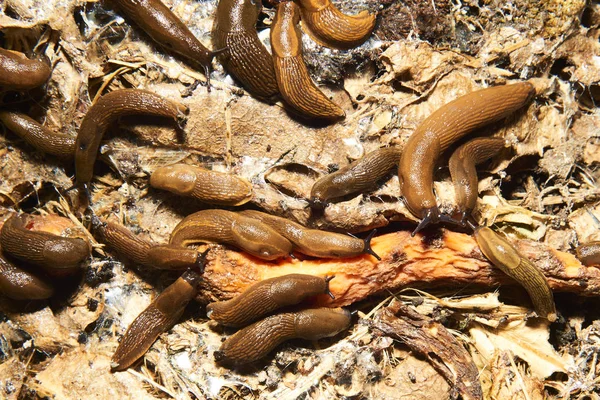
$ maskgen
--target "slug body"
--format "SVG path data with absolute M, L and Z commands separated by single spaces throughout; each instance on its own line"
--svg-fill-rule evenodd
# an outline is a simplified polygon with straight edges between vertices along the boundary
M 371 34 L 376 24 L 376 14 L 370 15 L 367 10 L 362 11 L 356 15 L 349 16 L 344 14 L 337 9 L 330 0 L 299 0 L 298 3 L 300 7 L 302 16 L 303 26 L 313 40 L 322 45 L 333 48 L 346 50 L 358 46 L 366 41 Z
M 234 175 L 210 170 L 185 164 L 177 164 L 169 166 L 157 168 L 152 174 L 150 180 L 150 185 L 155 188 L 167 190 L 178 195 L 192 197 L 205 203 L 230 206 L 238 206 L 247 203 L 252 197 L 252 185 L 247 181 Z
M 476 169 L 476 165 L 489 159 L 498 153 L 505 145 L 505 140 L 501 138 L 476 138 L 469 141 L 455 150 L 449 161 L 450 174 L 454 185 L 459 212 L 461 213 L 461 219 L 463 223 L 470 216 L 476 205 L 478 196 L 478 178 Z
M 512 244 L 489 228 L 485 227 L 480 227 L 475 229 L 474 234 L 476 240 L 483 254 L 497 267 L 524 287 L 530 296 L 536 312 L 539 317 L 545 318 L 552 322 L 556 321 L 557 316 L 552 292 L 544 275 L 530 260 L 520 254 Z
M 0 232 L 0 242 L 4 253 L 18 259 L 41 267 L 50 272 L 57 274 L 69 273 L 91 255 L 90 245 L 84 239 L 62 237 L 45 232 L 35 232 L 25 228 L 20 216 L 15 214 L 4 223 Z
M 292 250 L 292 244 L 284 237 L 268 226 L 258 220 L 228 211 L 216 210 L 204 210 L 190 215 L 183 219 L 175 228 L 172 233 L 170 243 L 177 246 L 185 246 L 189 244 L 201 242 L 216 243 L 222 243 L 236 246 L 256 257 L 267 260 L 272 260 L 289 255 Z
M 504 118 L 516 110 L 528 103 L 535 93 L 533 86 L 527 82 L 517 84 L 494 87 L 473 92 L 459 98 L 443 106 L 422 122 L 408 140 L 400 158 L 399 169 L 399 177 L 401 193 L 410 212 L 422 219 L 414 234 L 431 222 L 438 222 L 440 215 L 433 190 L 433 172 L 436 162 L 442 154 L 450 145 L 474 130 Z
M 43 85 L 48 79 L 51 73 L 51 69 L 48 63 L 41 60 L 27 58 L 23 53 L 2 49 L 0 47 L 0 88 L 19 90 L 25 90 L 34 88 Z
M 583 264 L 587 266 L 600 264 L 600 241 L 594 241 L 578 246 L 576 249 L 576 253 L 577 257 Z
M 359 159 L 331 174 L 325 176 L 316 181 L 311 190 L 311 202 L 316 206 L 324 206 L 331 198 L 339 198 L 354 193 L 362 192 L 370 189 L 382 178 L 388 174 L 396 165 L 401 154 L 399 150 L 391 147 L 392 148 L 382 148 L 369 153 Z
M 181 316 L 190 300 L 195 296 L 200 278 L 198 274 L 192 271 L 187 271 L 161 293 L 129 326 L 112 358 L 111 367 L 113 371 L 120 371 L 126 369 L 147 352 L 159 335 L 173 326 Z
M 302 116 L 309 118 L 315 118 L 325 120 L 337 120 L 345 117 L 345 112 L 320 91 L 311 79 L 302 57 L 302 36 L 299 26 L 300 13 L 297 5 L 291 1 L 278 3 L 276 14 L 271 27 L 271 42 L 277 82 L 281 95 L 285 101 L 289 105 Z
M 251 95 L 262 99 L 271 99 L 279 94 L 271 55 L 259 39 L 256 29 L 257 20 L 262 8 L 261 0 L 220 0 L 217 7 L 213 36 L 213 40 L 217 48 L 226 48 L 227 50 L 220 55 L 220 59 L 226 70 L 236 78 Z
M 351 315 L 347 310 L 340 308 L 335 309 L 327 308 L 319 308 L 290 313 L 284 313 L 268 317 L 249 326 L 239 331 L 224 342 L 219 350 L 214 353 L 215 361 L 228 366 L 238 366 L 256 361 L 266 356 L 276 347 L 285 341 L 297 338 L 313 340 L 334 336 L 348 328 L 351 322 Z
M 122 116 L 131 115 L 146 115 L 168 117 L 177 120 L 182 119 L 188 111 L 187 107 L 171 101 L 149 91 L 134 89 L 124 89 L 111 92 L 101 97 L 95 104 L 91 106 L 83 120 L 76 139 L 75 161 L 76 179 L 77 184 L 87 184 L 93 177 L 93 167 L 102 138 L 108 126 Z
M 54 132 L 46 128 L 31 118 L 24 114 L 16 112 L 0 110 L 0 121 L 8 130 L 12 131 L 38 150 L 51 155 L 62 158 L 73 158 L 75 151 L 75 137 L 64 134 Z
M 0 294 L 3 294 L 10 298 L 17 300 L 33 300 L 46 299 L 52 296 L 54 292 L 53 288 L 46 282 L 27 271 L 17 267 L 4 258 L 0 250 Z
M 370 246 L 370 241 L 373 234 L 370 235 L 364 240 L 348 235 L 332 232 L 310 229 L 287 219 L 252 210 L 241 211 L 242 215 L 259 220 L 272 228 L 290 241 L 299 252 L 310 256 L 322 258 L 345 258 L 354 257 L 366 253 L 370 254 L 379 260 L 379 256 L 373 252 Z
M 198 268 L 203 260 L 200 253 L 194 250 L 168 245 L 159 245 L 140 239 L 124 226 L 110 222 L 101 223 L 99 220 L 94 222 L 96 236 L 102 243 L 106 244 L 120 256 L 124 257 L 137 264 L 148 266 L 160 269 L 179 269 Z
M 199 64 L 203 67 L 206 77 L 210 77 L 211 62 L 215 54 L 200 43 L 200 42 L 181 20 L 164 4 L 159 0 L 111 0 L 119 6 L 121 10 L 143 30 L 157 43 L 167 49 L 175 52 L 181 55 L 195 63 Z
M 300 303 L 305 298 L 322 294 L 329 294 L 329 279 L 310 275 L 298 274 L 290 274 L 261 281 L 251 286 L 242 293 L 230 300 L 210 303 L 207 307 L 207 316 L 225 326 L 242 327 L 247 325 L 263 316 L 283 307 Z

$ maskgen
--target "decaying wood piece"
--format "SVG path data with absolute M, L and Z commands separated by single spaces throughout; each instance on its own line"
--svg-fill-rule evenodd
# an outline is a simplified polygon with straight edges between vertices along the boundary
M 336 299 L 323 295 L 316 298 L 316 306 L 344 306 L 363 299 L 372 294 L 405 287 L 449 287 L 480 286 L 488 288 L 500 285 L 517 285 L 514 281 L 489 263 L 482 254 L 472 236 L 445 230 L 441 230 L 411 238 L 409 231 L 400 231 L 375 237 L 372 241 L 372 249 L 383 258 L 379 263 L 373 256 L 365 255 L 342 260 L 288 259 L 274 263 L 259 260 L 243 253 L 221 248 L 211 251 L 206 269 L 204 282 L 198 300 L 205 302 L 229 298 L 241 292 L 250 285 L 262 280 L 287 274 L 298 273 L 322 276 L 336 275 L 329 286 Z M 517 247 L 539 267 L 547 278 L 553 291 L 577 293 L 586 296 L 600 295 L 600 269 L 593 267 L 585 267 L 571 254 L 551 249 L 541 243 L 524 240 L 516 241 Z
M 479 372 L 469 353 L 443 325 L 421 314 L 397 301 L 389 306 L 379 310 L 375 319 L 369 323 L 371 327 L 385 335 L 403 342 L 412 350 L 427 358 L 431 364 L 465 400 L 476 399 L 483 399 L 482 389 L 479 380 Z

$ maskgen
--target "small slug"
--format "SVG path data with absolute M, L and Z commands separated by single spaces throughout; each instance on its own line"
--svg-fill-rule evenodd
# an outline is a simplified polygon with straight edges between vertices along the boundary
M 194 298 L 201 277 L 196 272 L 188 270 L 179 278 L 162 292 L 131 324 L 122 338 L 111 360 L 111 370 L 116 371 L 125 370 L 146 353 L 161 333 L 172 327 L 180 318 L 190 300 Z
M 203 260 L 202 254 L 195 250 L 168 245 L 158 245 L 141 239 L 124 226 L 111 222 L 102 222 L 95 216 L 92 221 L 94 226 L 95 235 L 100 242 L 106 244 L 120 256 L 128 259 L 137 264 L 144 265 L 160 269 L 168 269 L 172 270 L 179 269 L 197 268 L 202 264 Z
M 12 299 L 19 300 L 37 300 L 50 298 L 54 294 L 54 289 L 47 283 L 33 274 L 14 265 L 3 257 L 0 249 L 0 294 L 3 294 Z
M 242 215 L 259 220 L 272 228 L 291 242 L 299 252 L 310 256 L 322 258 L 348 258 L 367 253 L 373 256 L 378 260 L 382 259 L 371 249 L 370 242 L 376 230 L 372 231 L 365 240 L 351 236 L 333 232 L 322 231 L 315 229 L 310 229 L 287 219 L 252 210 L 241 211 Z
M 8 130 L 13 132 L 37 149 L 45 153 L 62 158 L 73 158 L 75 150 L 75 137 L 68 135 L 54 132 L 46 128 L 36 121 L 24 114 L 12 111 L 0 110 L 0 120 Z
M 322 294 L 327 294 L 334 298 L 329 289 L 329 283 L 334 276 L 324 278 L 305 274 L 290 274 L 264 280 L 252 285 L 241 294 L 229 300 L 210 303 L 206 307 L 208 317 L 222 325 L 233 327 L 243 327 L 265 315 L 283 307 L 300 303 L 305 298 Z
M 155 188 L 166 190 L 179 195 L 192 197 L 205 203 L 229 206 L 238 206 L 247 203 L 252 197 L 252 185 L 247 181 L 235 175 L 210 170 L 186 164 L 176 164 L 171 166 L 159 167 L 153 172 L 150 178 L 150 185 Z
M 329 200 L 333 198 L 339 198 L 349 194 L 363 192 L 375 186 L 378 181 L 389 173 L 396 165 L 401 154 L 400 150 L 394 147 L 381 148 L 372 152 L 331 174 L 324 176 L 315 182 L 311 190 L 311 205 L 317 207 L 324 207 Z
M 189 244 L 201 242 L 216 243 L 222 243 L 236 246 L 256 257 L 267 260 L 272 260 L 289 255 L 292 250 L 292 245 L 287 239 L 265 224 L 255 219 L 224 210 L 212 209 L 197 212 L 186 217 L 176 226 L 171 235 L 170 244 L 178 246 L 185 246 Z
M 346 15 L 339 11 L 330 0 L 299 0 L 298 3 L 300 7 L 302 17 L 303 27 L 315 42 L 328 47 L 345 50 L 358 46 L 366 41 L 371 34 L 376 24 L 376 14 L 370 15 L 366 9 L 357 14 L 352 16 Z
M 36 232 L 26 229 L 20 216 L 14 214 L 4 223 L 0 232 L 0 241 L 3 252 L 18 259 L 41 267 L 53 274 L 63 274 L 72 272 L 80 264 L 91 255 L 91 250 L 89 244 L 81 238 L 67 238 L 44 232 Z
M 600 241 L 593 241 L 588 243 L 580 245 L 576 249 L 576 253 L 577 257 L 583 264 L 587 266 L 600 264 Z
M 470 140 L 455 150 L 450 158 L 449 163 L 451 178 L 454 184 L 457 202 L 458 206 L 458 210 L 461 214 L 461 220 L 464 224 L 466 219 L 470 216 L 476 205 L 478 196 L 478 181 L 476 165 L 489 159 L 498 153 L 501 149 L 505 147 L 505 140 L 502 138 L 487 138 L 483 137 Z
M 279 93 L 271 55 L 259 39 L 256 29 L 256 25 L 263 3 L 259 0 L 220 0 L 217 7 L 213 33 L 213 40 L 217 48 L 227 48 L 219 57 L 226 71 L 234 76 L 243 86 L 247 91 L 255 97 L 271 101 Z
M 337 120 L 345 117 L 345 112 L 320 91 L 311 79 L 302 57 L 302 35 L 298 25 L 300 17 L 298 6 L 292 1 L 277 3 L 276 13 L 271 28 L 271 42 L 277 82 L 281 95 L 287 104 L 301 115 L 307 118 L 316 118 L 326 120 Z
M 145 115 L 169 117 L 177 121 L 183 118 L 188 111 L 187 107 L 181 104 L 173 102 L 149 91 L 136 89 L 124 89 L 111 92 L 101 97 L 89 109 L 82 122 L 76 139 L 75 162 L 75 174 L 77 184 L 86 184 L 92 180 L 94 163 L 96 159 L 101 140 L 108 126 L 119 118 L 126 115 Z
M 225 341 L 214 355 L 216 361 L 226 366 L 238 366 L 256 361 L 266 356 L 276 347 L 285 341 L 297 338 L 309 340 L 317 340 L 322 338 L 334 336 L 348 328 L 351 322 L 351 313 L 341 308 L 318 308 L 274 315 L 257 322 L 239 331 Z
M 398 169 L 401 193 L 410 212 L 422 219 L 413 235 L 429 224 L 437 222 L 447 216 L 441 216 L 436 203 L 436 198 L 433 192 L 433 172 L 436 162 L 444 151 L 453 143 L 472 131 L 504 118 L 529 102 L 535 94 L 535 88 L 528 82 L 517 83 L 517 84 L 493 87 L 473 92 L 459 98 L 445 105 L 436 111 L 420 124 L 408 140 L 402 152 Z
M 157 43 L 165 48 L 181 55 L 193 62 L 201 65 L 207 78 L 207 84 L 210 91 L 210 75 L 211 61 L 217 53 L 207 49 L 194 35 L 184 23 L 164 4 L 159 0 L 112 0 L 124 12 L 126 16 L 132 20 Z
M 557 316 L 552 292 L 544 275 L 529 259 L 520 254 L 516 248 L 507 240 L 496 233 L 488 227 L 479 227 L 474 230 L 475 238 L 483 254 L 497 267 L 524 287 L 531 299 L 535 310 L 539 317 L 548 319 L 551 323 L 557 320 Z
M 5 89 L 24 90 L 31 89 L 43 85 L 48 79 L 51 73 L 50 64 L 42 59 L 28 59 L 25 54 L 0 48 L 0 87 Z

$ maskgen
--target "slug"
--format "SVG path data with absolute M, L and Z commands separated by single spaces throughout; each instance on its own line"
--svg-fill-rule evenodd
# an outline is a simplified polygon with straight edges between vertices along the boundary
M 226 366 L 238 366 L 256 361 L 266 356 L 276 347 L 285 341 L 297 338 L 313 340 L 334 336 L 348 328 L 351 322 L 351 315 L 347 310 L 340 308 L 333 309 L 329 308 L 318 308 L 274 315 L 257 322 L 239 331 L 225 341 L 214 355 L 216 361 Z
M 202 254 L 195 250 L 168 245 L 159 245 L 140 239 L 124 226 L 111 222 L 102 222 L 95 216 L 92 221 L 94 226 L 95 235 L 100 242 L 106 244 L 120 256 L 124 257 L 137 264 L 148 266 L 160 269 L 198 269 L 203 263 L 203 259 Z
M 226 71 L 235 77 L 252 96 L 265 100 L 272 100 L 279 93 L 273 64 L 271 56 L 259 38 L 256 29 L 256 24 L 263 5 L 260 0 L 220 0 L 217 7 L 213 33 L 213 40 L 217 48 L 227 48 L 219 57 Z
M 333 198 L 339 198 L 353 193 L 357 193 L 365 191 L 373 187 L 378 181 L 389 173 L 397 163 L 401 153 L 399 149 L 392 147 L 387 148 L 381 148 L 372 152 L 331 174 L 325 176 L 316 181 L 311 190 L 311 205 L 320 208 L 324 207 L 329 200 Z
M 236 246 L 256 257 L 267 260 L 272 260 L 289 255 L 292 250 L 292 245 L 287 239 L 265 224 L 255 219 L 224 210 L 212 209 L 197 212 L 186 217 L 176 226 L 171 235 L 170 244 L 178 246 L 185 246 L 189 244 L 201 242 L 216 243 L 223 243 Z
M 192 197 L 205 203 L 228 206 L 238 206 L 247 203 L 252 197 L 252 185 L 247 181 L 234 175 L 210 170 L 185 164 L 176 164 L 171 166 L 159 167 L 153 172 L 150 178 L 150 185 L 155 188 L 166 190 L 179 195 Z
M 285 102 L 303 117 L 334 121 L 345 117 L 345 112 L 320 91 L 311 79 L 302 57 L 302 35 L 298 25 L 300 17 L 298 6 L 292 1 L 277 3 L 277 10 L 271 28 L 271 42 L 278 88 Z
M 401 193 L 404 197 L 406 205 L 410 212 L 422 220 L 413 235 L 429 224 L 444 220 L 440 215 L 433 190 L 433 172 L 436 162 L 444 151 L 453 143 L 472 131 L 504 118 L 529 102 L 535 94 L 534 88 L 528 81 L 516 84 L 494 87 L 473 92 L 459 98 L 443 106 L 422 122 L 408 140 L 402 152 L 398 169 Z
M 357 256 L 366 253 L 373 256 L 378 260 L 382 259 L 370 248 L 370 242 L 377 230 L 372 231 L 365 240 L 351 236 L 338 233 L 324 231 L 313 229 L 309 229 L 299 224 L 287 219 L 252 210 L 241 211 L 242 215 L 259 220 L 273 229 L 290 241 L 299 252 L 311 256 L 321 258 L 348 258 Z
M 17 267 L 4 258 L 0 250 L 0 294 L 3 294 L 12 299 L 19 300 L 38 300 L 50 298 L 54 294 L 54 289 L 46 282 L 27 271 Z
M 462 223 L 470 216 L 476 205 L 478 196 L 478 181 L 476 165 L 489 159 L 498 153 L 505 145 L 505 140 L 501 138 L 475 138 L 465 143 L 454 151 L 449 161 L 450 174 L 454 185 L 458 207 Z
M 577 257 L 583 264 L 587 266 L 600 264 L 600 241 L 593 241 L 588 243 L 581 245 L 576 248 L 576 253 Z
M 350 16 L 342 13 L 332 4 L 331 0 L 298 0 L 301 12 L 303 27 L 315 42 L 328 47 L 345 50 L 358 46 L 366 41 L 371 34 L 376 24 L 376 14 L 370 15 L 366 9 L 355 15 Z
M 12 111 L 0 110 L 0 120 L 8 130 L 12 131 L 38 150 L 51 155 L 62 158 L 73 158 L 75 150 L 75 137 L 68 135 L 54 132 L 46 128 L 31 118 L 24 114 Z
M 283 307 L 300 303 L 305 298 L 322 294 L 327 294 L 334 298 L 329 289 L 329 283 L 334 276 L 324 278 L 310 275 L 298 274 L 290 274 L 282 276 L 264 280 L 252 285 L 241 294 L 229 300 L 209 303 L 206 308 L 208 317 L 222 325 L 233 327 L 242 327 L 247 325 L 263 316 Z
M 180 19 L 164 4 L 159 0 L 112 0 L 124 12 L 126 16 L 132 20 L 157 43 L 165 48 L 181 55 L 193 62 L 201 65 L 207 78 L 207 86 L 210 91 L 210 74 L 211 62 L 217 52 L 208 50 L 194 35 Z
M 25 54 L 0 48 L 0 87 L 5 89 L 18 90 L 28 90 L 43 85 L 48 79 L 51 73 L 50 65 L 42 59 L 28 59 Z
M 552 292 L 544 275 L 529 259 L 520 254 L 516 248 L 508 241 L 489 228 L 485 227 L 479 227 L 474 230 L 475 238 L 483 254 L 497 267 L 524 287 L 531 299 L 535 310 L 538 316 L 547 319 L 551 322 L 556 322 L 557 316 Z
M 72 272 L 80 264 L 90 256 L 91 252 L 89 244 L 81 238 L 67 238 L 44 232 L 36 232 L 26 229 L 20 216 L 15 214 L 4 223 L 0 232 L 0 242 L 3 252 L 18 259 L 41 267 L 53 274 L 63 274 Z
M 197 292 L 197 287 L 201 278 L 196 272 L 188 270 L 179 278 L 162 292 L 131 324 L 122 338 L 111 360 L 111 370 L 116 371 L 121 371 L 126 369 L 138 359 L 143 356 L 156 340 L 160 334 L 172 327 L 182 315 L 187 305 Z
M 177 121 L 183 118 L 188 111 L 186 106 L 171 101 L 149 91 L 136 89 L 124 89 L 111 92 L 99 98 L 97 102 L 90 107 L 82 122 L 76 139 L 75 162 L 75 175 L 77 184 L 87 184 L 93 177 L 93 167 L 101 140 L 108 126 L 119 118 L 126 115 L 145 115 L 169 117 Z

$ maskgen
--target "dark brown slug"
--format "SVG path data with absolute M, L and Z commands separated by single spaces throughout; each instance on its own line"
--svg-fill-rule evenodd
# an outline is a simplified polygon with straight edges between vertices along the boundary
M 54 294 L 54 289 L 47 283 L 33 274 L 14 265 L 5 258 L 0 249 L 0 293 L 12 299 L 19 300 L 38 300 L 50 298 Z
M 155 188 L 166 190 L 179 195 L 192 197 L 203 202 L 211 204 L 230 206 L 238 206 L 247 203 L 252 197 L 252 185 L 247 181 L 235 175 L 214 171 L 186 164 L 176 164 L 171 166 L 159 167 L 153 172 L 150 178 L 150 185 Z
M 0 232 L 0 243 L 4 254 L 12 256 L 18 259 L 44 268 L 47 272 L 58 275 L 72 272 L 85 260 L 90 257 L 91 251 L 89 244 L 81 238 L 70 238 L 62 237 L 46 232 L 36 232 L 26 229 L 20 216 L 15 214 L 4 223 Z
M 213 33 L 213 41 L 216 47 L 228 49 L 218 56 L 226 71 L 235 77 L 252 96 L 267 100 L 271 100 L 279 93 L 273 64 L 272 57 L 259 39 L 256 29 L 257 20 L 262 8 L 261 0 L 219 0 L 216 12 Z
M 528 81 L 516 84 L 494 87 L 476 91 L 461 97 L 443 106 L 422 122 L 408 140 L 402 152 L 398 169 L 401 193 L 410 212 L 417 217 L 422 219 L 414 234 L 430 223 L 434 223 L 446 216 L 441 216 L 436 203 L 436 198 L 433 192 L 433 173 L 436 163 L 441 155 L 450 145 L 474 130 L 504 118 L 529 102 L 535 94 L 534 88 Z
M 374 187 L 380 179 L 387 175 L 397 164 L 401 153 L 400 150 L 394 147 L 381 148 L 370 153 L 333 173 L 325 176 L 316 181 L 311 190 L 311 196 L 310 201 L 312 206 L 319 207 L 324 207 L 329 200 L 335 198 L 339 198 L 350 194 L 363 192 Z
M 168 269 L 172 270 L 181 269 L 199 269 L 203 261 L 203 257 L 198 251 L 169 245 L 159 245 L 143 240 L 134 234 L 127 228 L 119 224 L 111 222 L 102 222 L 95 216 L 93 220 L 95 237 L 101 242 L 107 245 L 116 252 L 118 256 L 126 258 L 134 263 L 160 269 Z
M 587 266 L 600 264 L 600 241 L 593 241 L 588 243 L 580 245 L 576 249 L 576 253 L 577 257 L 583 264 Z
M 188 270 L 171 285 L 164 290 L 131 324 L 122 338 L 111 360 L 111 370 L 116 371 L 121 371 L 126 369 L 138 359 L 144 355 L 156 340 L 160 334 L 172 327 L 180 318 L 189 302 L 196 295 L 198 284 L 201 278 L 196 272 Z
M 358 46 L 366 41 L 371 34 L 376 24 L 376 14 L 370 15 L 366 9 L 355 15 L 346 15 L 339 11 L 330 0 L 297 0 L 301 10 L 303 27 L 314 41 L 325 46 L 338 49 L 349 49 Z
M 241 211 L 242 215 L 259 220 L 272 228 L 291 242 L 297 251 L 310 256 L 322 258 L 348 258 L 357 256 L 363 254 L 370 254 L 378 260 L 382 259 L 371 249 L 370 242 L 376 230 L 372 231 L 370 235 L 364 240 L 348 235 L 332 232 L 323 231 L 315 229 L 310 229 L 287 219 L 252 210 Z
M 256 257 L 267 260 L 272 260 L 288 256 L 292 250 L 292 245 L 287 239 L 265 224 L 255 219 L 224 210 L 212 209 L 197 212 L 186 217 L 176 226 L 171 235 L 170 243 L 177 246 L 185 246 L 189 244 L 202 242 L 213 243 L 223 243 L 238 247 Z
M 211 62 L 216 53 L 207 49 L 194 35 L 182 21 L 164 4 L 159 0 L 111 0 L 120 7 L 119 8 L 157 43 L 168 50 L 178 53 L 194 63 L 201 65 L 207 78 L 209 89 L 210 87 L 210 76 Z
M 458 210 L 461 215 L 461 220 L 464 224 L 466 219 L 470 216 L 476 205 L 478 196 L 478 179 L 476 165 L 490 159 L 506 146 L 504 138 L 487 138 L 483 137 L 470 140 L 455 150 L 452 155 L 449 161 L 449 167 L 452 181 L 454 185 Z
M 297 5 L 291 1 L 286 1 L 278 4 L 276 14 L 271 27 L 271 42 L 277 82 L 281 95 L 285 101 L 289 105 L 303 117 L 334 121 L 345 117 L 345 112 L 320 91 L 311 79 L 303 60 L 302 51 L 302 34 L 299 28 L 300 13 Z
M 37 149 L 43 152 L 60 158 L 71 159 L 74 157 L 75 149 L 75 137 L 68 135 L 54 132 L 46 128 L 36 121 L 24 114 L 12 111 L 0 110 L 0 122 L 9 130 L 16 134 Z
M 28 90 L 43 85 L 48 79 L 51 73 L 51 69 L 49 63 L 43 60 L 37 59 L 29 59 L 22 53 L 0 48 L 0 88 L 6 89 L 23 90 Z
M 329 281 L 334 277 L 322 277 L 300 274 L 290 274 L 261 281 L 249 287 L 241 294 L 227 301 L 214 302 L 207 305 L 207 316 L 213 320 L 223 325 L 233 327 L 243 327 L 280 308 L 300 303 L 305 298 L 322 294 L 333 296 L 329 290 Z
M 226 366 L 238 366 L 256 361 L 266 356 L 276 347 L 285 341 L 297 338 L 309 340 L 317 340 L 322 338 L 334 336 L 348 328 L 351 322 L 351 315 L 347 310 L 340 308 L 318 308 L 274 315 L 257 322 L 239 331 L 225 341 L 214 355 L 216 361 Z
M 102 138 L 107 128 L 120 117 L 128 115 L 146 115 L 168 117 L 178 121 L 184 118 L 188 111 L 186 106 L 169 100 L 149 91 L 136 89 L 124 89 L 111 92 L 101 97 L 89 109 L 82 122 L 76 139 L 75 160 L 75 175 L 77 184 L 87 184 L 93 177 L 93 167 Z
M 551 323 L 557 320 L 557 316 L 552 292 L 544 275 L 529 259 L 520 254 L 516 248 L 507 240 L 499 235 L 489 228 L 485 227 L 479 227 L 474 230 L 475 238 L 483 254 L 497 267 L 525 288 L 531 298 L 535 311 L 539 317 L 548 319 Z

